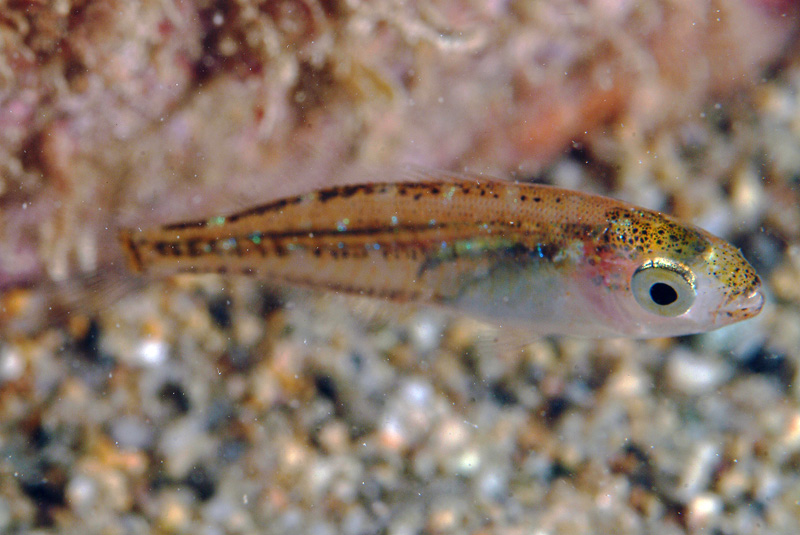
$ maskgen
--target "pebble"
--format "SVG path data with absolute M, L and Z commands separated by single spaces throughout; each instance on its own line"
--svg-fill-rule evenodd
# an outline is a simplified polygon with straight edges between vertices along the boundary
M 168 346 L 163 340 L 157 339 L 149 339 L 141 342 L 135 351 L 139 362 L 144 366 L 148 366 L 156 367 L 162 365 L 166 360 L 168 356 Z
M 736 224 L 742 227 L 752 227 L 763 212 L 765 197 L 763 191 L 763 184 L 761 175 L 751 166 L 743 166 L 734 174 L 731 186 L 730 200 L 736 214 Z
M 4 498 L 0 496 L 0 531 L 5 532 L 10 529 L 12 521 L 12 516 L 9 505 L 8 501 Z
M 94 507 L 96 500 L 98 491 L 97 486 L 94 480 L 87 476 L 79 474 L 71 479 L 68 484 L 66 490 L 66 497 L 71 506 L 79 510 L 87 511 Z
M 705 530 L 709 529 L 718 523 L 720 514 L 722 511 L 723 505 L 721 500 L 717 495 L 709 493 L 703 493 L 693 498 L 688 505 L 688 523 L 691 528 L 695 530 Z
M 413 344 L 418 353 L 423 355 L 439 347 L 443 335 L 444 323 L 442 315 L 423 312 L 418 312 L 410 321 L 410 331 Z
M 152 427 L 138 418 L 131 416 L 122 416 L 113 422 L 111 426 L 111 436 L 116 442 L 118 447 L 125 449 L 135 449 L 140 450 L 149 448 L 153 444 L 154 436 Z
M 687 462 L 676 489 L 682 500 L 687 501 L 697 499 L 707 487 L 710 482 L 713 471 L 720 462 L 720 453 L 717 446 L 709 442 L 705 442 L 697 445 L 687 459 Z
M 683 349 L 676 349 L 667 358 L 666 376 L 670 387 L 687 395 L 694 396 L 713 392 L 733 376 L 734 370 L 729 362 L 713 354 L 700 355 Z
M 214 440 L 207 434 L 202 422 L 198 419 L 190 416 L 180 419 L 164 430 L 157 442 L 157 448 L 164 458 L 164 468 L 167 474 L 176 479 L 182 478 L 203 458 L 207 458 L 214 454 Z
M 192 523 L 191 502 L 193 501 L 186 492 L 176 491 L 165 491 L 160 493 L 158 523 L 159 527 L 169 533 L 189 533 Z
M 19 351 L 13 346 L 5 346 L 0 349 L 0 382 L 5 382 L 18 380 L 23 374 L 25 370 L 25 365 L 23 357 Z
M 500 466 L 489 466 L 481 470 L 479 477 L 476 478 L 477 486 L 477 492 L 485 500 L 489 500 L 500 501 L 504 499 L 509 491 L 508 484 L 508 476 Z

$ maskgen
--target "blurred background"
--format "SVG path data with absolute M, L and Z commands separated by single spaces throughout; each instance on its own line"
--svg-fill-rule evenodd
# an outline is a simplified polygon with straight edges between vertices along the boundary
M 386 534 L 795 533 L 800 522 L 800 392 L 796 386 L 800 351 L 800 4 L 794 0 L 449 0 L 422 2 L 391 0 L 79 0 L 3 1 L 0 9 L 0 533 Z M 768 305 L 759 318 L 711 334 L 655 341 L 537 339 L 519 348 L 489 343 L 492 328 L 430 309 L 386 310 L 385 306 L 271 286 L 265 281 L 200 277 L 141 282 L 119 271 L 115 228 L 206 216 L 331 184 L 387 175 L 406 165 L 482 173 L 600 193 L 671 213 L 734 242 L 758 270 L 767 287 Z

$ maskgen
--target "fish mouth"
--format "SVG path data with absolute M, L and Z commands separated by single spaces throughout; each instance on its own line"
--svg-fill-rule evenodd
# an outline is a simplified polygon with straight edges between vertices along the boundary
M 744 320 L 758 315 L 762 309 L 765 301 L 765 298 L 758 285 L 749 293 L 738 297 L 719 311 L 726 323 Z

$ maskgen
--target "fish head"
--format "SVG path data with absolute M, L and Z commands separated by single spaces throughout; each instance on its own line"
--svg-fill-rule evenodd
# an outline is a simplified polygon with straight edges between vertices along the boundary
M 611 281 L 606 290 L 613 294 L 612 303 L 607 310 L 609 319 L 619 335 L 643 338 L 683 335 L 709 331 L 753 317 L 759 313 L 764 303 L 760 277 L 736 247 L 709 233 L 660 213 L 641 209 L 614 209 L 607 214 L 609 223 L 603 238 L 601 270 L 605 273 L 598 280 Z

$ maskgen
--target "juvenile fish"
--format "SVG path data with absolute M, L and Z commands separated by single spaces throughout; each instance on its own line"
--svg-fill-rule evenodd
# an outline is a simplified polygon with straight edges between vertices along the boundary
M 664 215 L 616 200 L 548 186 L 506 182 L 478 177 L 439 177 L 423 182 L 375 183 L 334 187 L 280 200 L 228 215 L 143 229 L 124 229 L 119 235 L 133 271 L 157 275 L 184 273 L 247 274 L 271 282 L 393 300 L 438 304 L 500 324 L 522 325 L 535 335 L 558 334 L 597 337 L 658 337 L 704 332 L 757 315 L 763 303 L 759 277 L 737 248 L 706 232 Z

